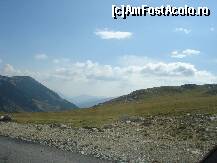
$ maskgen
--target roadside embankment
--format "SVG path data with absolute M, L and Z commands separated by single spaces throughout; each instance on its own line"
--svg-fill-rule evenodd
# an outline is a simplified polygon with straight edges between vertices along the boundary
M 62 124 L 22 124 L 11 122 L 6 123 L 2 122 L 0 124 L 0 135 L 11 137 L 55 147 L 64 150 L 81 153 L 83 155 L 87 155 L 108 160 L 126 162 L 155 162 L 153 161 L 170 163 L 177 162 L 190 163 L 199 161 L 211 148 L 217 144 L 217 115 L 199 114 L 184 114 L 186 115 L 174 116 L 152 116 L 144 118 L 138 117 L 124 117 L 115 123 L 106 125 L 100 128 L 87 127 L 79 128 L 75 128 Z

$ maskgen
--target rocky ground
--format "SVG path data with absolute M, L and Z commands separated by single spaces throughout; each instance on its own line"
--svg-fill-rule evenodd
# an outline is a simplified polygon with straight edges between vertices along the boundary
M 190 163 L 197 162 L 211 149 L 217 144 L 217 115 L 193 114 L 195 115 L 188 114 L 178 116 L 150 116 L 145 118 L 137 117 L 122 117 L 117 123 L 105 125 L 101 128 L 83 127 L 85 128 L 75 128 L 62 124 L 38 125 L 40 124 L 20 124 L 13 122 L 0 122 L 0 135 L 31 141 L 56 147 L 63 150 L 75 151 L 85 155 L 89 155 L 106 159 L 118 162 L 128 162 L 173 163 L 177 162 L 180 163 Z

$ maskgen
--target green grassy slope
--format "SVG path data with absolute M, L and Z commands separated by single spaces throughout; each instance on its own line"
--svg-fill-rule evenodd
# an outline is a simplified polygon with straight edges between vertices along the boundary
M 128 95 L 120 97 L 111 101 L 94 107 L 90 109 L 78 110 L 56 113 L 17 113 L 13 114 L 16 121 L 23 123 L 66 123 L 75 126 L 97 126 L 114 121 L 124 116 L 142 116 L 157 115 L 161 114 L 166 115 L 173 115 L 189 113 L 206 113 L 210 114 L 217 113 L 217 85 L 203 85 L 205 86 L 188 85 L 179 87 L 164 87 L 135 91 Z

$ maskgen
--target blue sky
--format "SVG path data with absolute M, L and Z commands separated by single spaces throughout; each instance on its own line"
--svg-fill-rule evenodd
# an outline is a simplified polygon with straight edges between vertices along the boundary
M 0 71 L 2 75 L 30 75 L 51 88 L 68 96 L 75 96 L 83 94 L 87 94 L 101 96 L 115 96 L 127 93 L 136 89 L 144 88 L 163 85 L 178 85 L 186 83 L 217 83 L 217 68 L 217 10 L 213 7 L 217 6 L 217 2 L 200 0 L 166 1 L 141 1 L 143 0 L 127 1 L 116 0 L 110 1 L 94 0 L 90 1 L 82 0 L 77 1 L 65 0 L 21 0 L 17 1 L 13 0 L 0 1 Z M 201 6 L 207 6 L 211 11 L 211 16 L 205 17 L 129 17 L 125 20 L 114 20 L 111 16 L 111 8 L 112 4 L 119 5 L 124 4 L 139 5 L 146 4 L 150 6 L 159 6 L 168 4 L 176 6 L 184 6 L 185 4 L 196 7 Z

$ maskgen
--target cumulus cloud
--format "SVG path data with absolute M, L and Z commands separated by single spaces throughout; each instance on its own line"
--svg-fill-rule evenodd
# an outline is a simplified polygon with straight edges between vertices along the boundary
M 58 68 L 53 72 L 53 75 L 58 78 L 69 80 L 85 80 L 83 81 L 93 80 L 98 81 L 96 80 L 112 81 L 119 80 L 119 81 L 131 78 L 131 77 L 136 76 L 144 79 L 144 81 L 146 77 L 169 77 L 173 78 L 180 77 L 194 77 L 198 75 L 198 74 L 211 75 L 211 74 L 205 71 L 201 71 L 195 68 L 195 66 L 189 63 L 177 62 L 167 63 L 163 62 L 147 63 L 143 65 L 136 65 L 122 66 L 102 65 L 96 62 L 94 62 L 89 60 L 85 62 L 77 62 L 68 67 L 64 67 Z
M 3 67 L 2 73 L 8 75 L 12 75 L 16 73 L 16 71 L 13 66 L 9 64 L 5 64 Z
M 98 30 L 94 33 L 102 39 L 118 39 L 118 40 L 130 38 L 133 34 L 131 32 L 115 31 L 110 30 L 106 29 L 102 29 L 104 30 Z
M 45 54 L 37 54 L 34 56 L 36 60 L 45 60 L 49 57 Z
M 99 96 L 117 96 L 128 93 L 134 90 L 157 86 L 168 85 L 177 85 L 189 83 L 203 84 L 204 83 L 212 83 L 217 82 L 217 77 L 211 73 L 207 71 L 198 69 L 195 65 L 189 63 L 181 62 L 165 62 L 152 60 L 145 57 L 140 57 L 130 55 L 132 56 L 124 56 L 121 58 L 119 58 L 119 64 L 115 65 L 106 64 L 102 64 L 89 60 L 82 62 L 71 62 L 67 65 L 58 65 L 46 71 L 36 72 L 24 70 L 19 70 L 11 65 L 7 64 L 4 67 L 2 71 L 4 74 L 15 75 L 27 75 L 31 76 L 35 78 L 50 88 L 59 92 L 61 92 L 68 96 L 83 94 L 87 94 Z M 133 60 L 136 61 L 140 60 L 141 61 L 138 65 L 136 62 L 129 62 L 129 60 Z
M 0 73 L 1 75 L 10 76 L 30 76 L 35 78 L 40 79 L 40 77 L 45 76 L 45 74 L 38 72 L 31 71 L 27 70 L 26 69 L 22 70 L 19 69 L 14 67 L 14 66 L 10 64 L 6 64 L 0 69 Z
M 50 79 L 57 81 L 62 81 L 62 83 L 66 83 L 70 86 L 77 89 L 77 85 L 83 86 L 80 91 L 84 88 L 87 89 L 83 91 L 93 90 L 94 94 L 101 95 L 113 96 L 128 93 L 133 90 L 156 86 L 167 85 L 177 85 L 189 83 L 195 83 L 199 84 L 206 83 L 213 83 L 217 81 L 216 76 L 207 71 L 198 69 L 193 65 L 189 63 L 179 62 L 172 62 L 170 63 L 154 61 L 156 62 L 148 61 L 145 58 L 144 64 L 124 64 L 116 66 L 112 65 L 106 65 L 95 62 L 89 60 L 85 62 L 76 62 L 67 67 L 60 67 L 56 69 L 50 75 Z M 125 56 L 124 59 L 125 61 L 127 56 Z M 88 85 L 92 87 L 87 88 Z M 105 90 L 102 92 L 100 91 Z M 73 89 L 70 90 L 73 91 Z
M 180 27 L 178 28 L 176 28 L 175 31 L 178 32 L 185 32 L 183 33 L 188 34 L 192 31 L 191 30 L 186 28 Z
M 182 51 L 178 51 L 176 50 L 171 52 L 171 57 L 176 58 L 184 58 L 188 56 L 197 55 L 199 55 L 201 52 L 197 50 L 191 49 L 187 49 Z
M 9 64 L 4 64 L 2 68 L 3 69 L 0 69 L 1 74 L 6 76 L 10 76 L 23 75 L 24 74 L 24 70 L 23 72 L 15 68 L 14 67 L 13 65 Z

